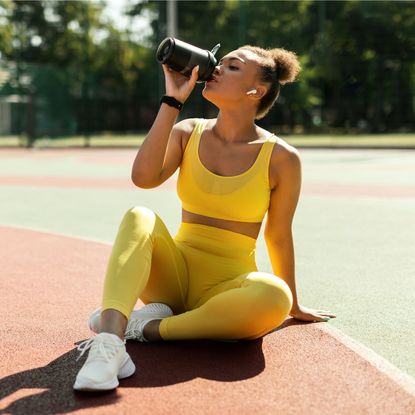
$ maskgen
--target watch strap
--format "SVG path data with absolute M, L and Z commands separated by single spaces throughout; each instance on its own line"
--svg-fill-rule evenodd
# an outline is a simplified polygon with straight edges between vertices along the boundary
M 180 111 L 183 107 L 184 104 L 179 101 L 175 98 L 171 96 L 165 95 L 164 94 L 160 101 L 160 106 L 163 102 L 164 103 L 177 109 Z

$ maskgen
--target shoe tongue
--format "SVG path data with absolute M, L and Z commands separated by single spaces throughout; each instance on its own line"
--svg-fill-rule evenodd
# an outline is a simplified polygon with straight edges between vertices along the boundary
M 116 344 L 124 344 L 124 343 L 117 335 L 110 333 L 103 332 L 97 335 L 97 336 L 106 342 Z

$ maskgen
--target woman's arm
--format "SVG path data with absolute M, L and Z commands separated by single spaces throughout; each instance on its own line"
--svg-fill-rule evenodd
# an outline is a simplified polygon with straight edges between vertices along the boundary
M 166 151 L 170 140 L 169 151 L 169 160 L 173 160 L 173 164 L 180 160 L 181 154 L 181 142 L 182 126 L 179 122 L 175 127 L 174 125 L 180 110 L 163 103 L 151 128 L 140 148 L 133 163 L 131 175 L 132 180 L 137 186 L 145 188 L 155 187 L 162 183 L 167 178 L 163 171 L 166 160 Z M 198 77 L 198 66 L 194 67 L 190 78 L 169 69 L 167 65 L 162 65 L 165 77 L 166 95 L 172 96 L 184 104 L 194 88 Z
M 155 187 L 161 184 L 160 178 L 162 171 L 168 144 L 174 154 L 179 157 L 181 134 L 180 126 L 174 126 L 176 120 L 179 113 L 178 109 L 169 106 L 163 102 L 160 108 L 156 118 L 150 130 L 142 144 L 135 158 L 132 168 L 131 176 L 133 183 L 139 187 L 146 188 L 150 188 Z
M 291 290 L 293 297 L 293 305 L 292 309 L 298 308 L 298 301 L 295 280 L 295 267 L 294 248 L 292 232 L 292 222 L 299 198 L 301 186 L 301 163 L 299 153 L 295 148 L 291 147 L 290 149 L 285 149 L 284 154 L 279 156 L 278 163 L 277 184 L 275 188 L 271 191 L 270 204 L 268 211 L 267 220 L 264 231 L 264 236 L 273 272 L 287 283 Z
M 331 318 L 335 318 L 337 316 L 328 310 L 319 310 L 310 308 L 300 305 L 297 296 L 295 278 L 295 268 L 294 247 L 292 233 L 292 222 L 299 198 L 301 186 L 301 163 L 298 151 L 291 146 L 288 151 L 284 151 L 276 164 L 278 165 L 277 184 L 271 193 L 271 198 L 266 226 L 264 231 L 264 235 L 272 267 L 274 274 L 280 277 L 287 283 L 291 290 L 293 297 L 293 303 L 292 308 L 289 314 L 296 319 L 303 321 L 327 321 Z

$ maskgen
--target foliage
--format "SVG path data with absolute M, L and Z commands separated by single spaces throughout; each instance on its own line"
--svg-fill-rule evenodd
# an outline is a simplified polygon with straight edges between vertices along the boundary
M 350 131 L 407 131 L 415 128 L 414 100 L 415 84 L 415 15 L 412 1 L 379 2 L 375 1 L 281 1 L 228 0 L 224 1 L 177 1 L 179 39 L 209 50 L 217 43 L 221 43 L 218 57 L 246 43 L 267 48 L 282 47 L 296 52 L 303 66 L 298 82 L 284 86 L 279 100 L 261 124 L 292 132 L 300 125 L 308 131 L 334 129 Z M 155 59 L 155 49 L 166 35 L 166 1 L 130 0 L 126 14 L 132 18 L 145 15 L 150 21 L 152 32 L 144 41 L 138 42 L 130 36 L 131 27 L 120 30 L 104 15 L 105 1 L 59 1 L 55 0 L 21 1 L 0 0 L 0 65 L 9 67 L 11 80 L 3 86 L 3 94 L 12 90 L 21 94 L 33 94 L 42 101 L 49 101 L 56 117 L 65 112 L 64 119 L 81 132 L 110 130 L 117 131 L 136 130 L 150 126 L 156 114 L 160 95 L 164 90 L 164 80 L 161 69 Z M 200 116 L 215 113 L 216 109 L 195 90 L 182 116 Z M 57 90 L 66 101 L 56 99 Z M 21 81 L 23 75 L 30 80 L 29 84 Z M 48 92 L 46 79 L 54 90 Z M 51 66 L 58 72 L 51 76 Z

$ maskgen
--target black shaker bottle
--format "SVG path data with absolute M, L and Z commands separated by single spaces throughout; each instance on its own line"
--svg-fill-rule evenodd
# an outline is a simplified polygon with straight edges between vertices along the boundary
M 220 47 L 219 43 L 210 51 L 199 48 L 175 38 L 168 37 L 162 41 L 158 47 L 156 55 L 157 60 L 162 64 L 166 64 L 173 70 L 182 74 L 187 77 L 191 76 L 192 69 L 199 64 L 199 69 L 197 82 L 199 83 L 207 81 L 211 79 L 214 70 L 217 64 L 217 61 L 214 55 Z

